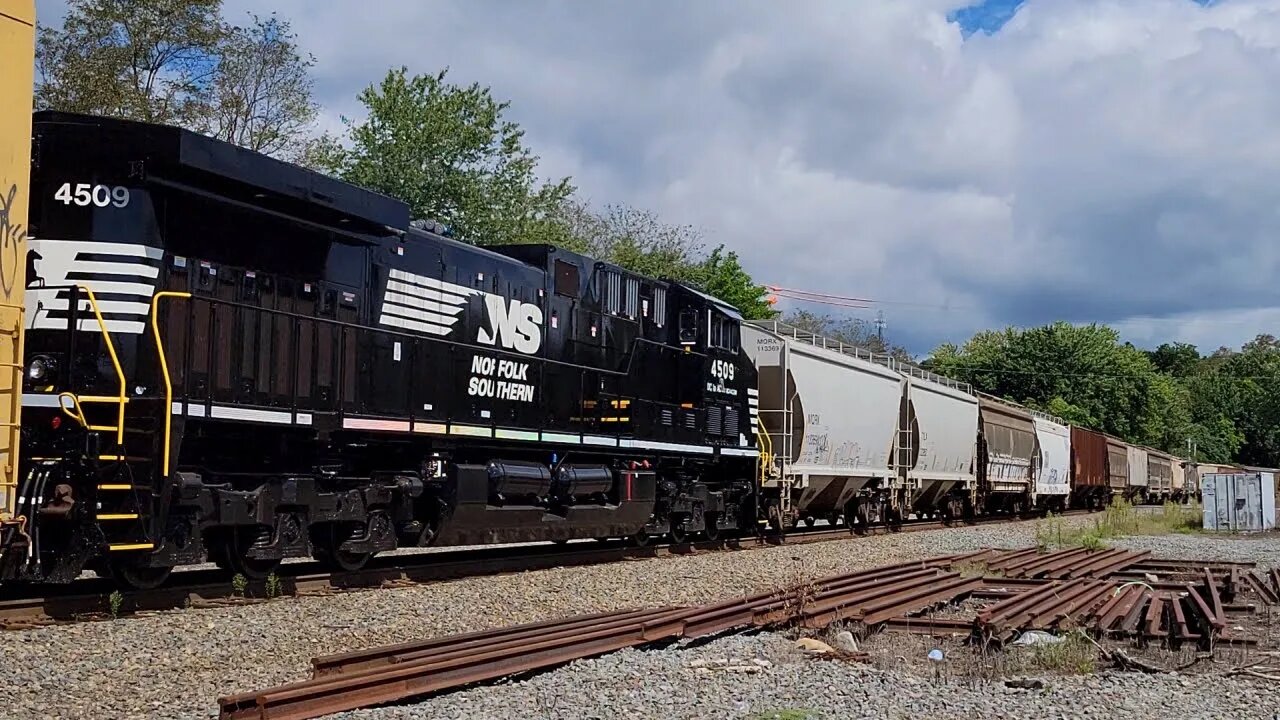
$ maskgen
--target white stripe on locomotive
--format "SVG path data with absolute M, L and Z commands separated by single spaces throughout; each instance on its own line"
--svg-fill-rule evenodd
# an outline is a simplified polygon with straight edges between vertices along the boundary
M 53 312 L 64 313 L 69 310 L 69 285 L 81 285 L 90 288 L 96 295 L 109 294 L 126 295 L 131 299 L 98 300 L 99 310 L 105 314 L 126 316 L 103 319 L 107 330 L 113 333 L 137 334 L 144 331 L 160 270 L 155 261 L 163 258 L 163 250 L 138 243 L 128 243 L 42 239 L 31 239 L 28 247 L 40 256 L 36 263 L 37 282 L 28 287 L 26 301 L 30 330 L 66 330 L 68 325 L 68 317 L 50 317 Z M 84 297 L 79 304 L 78 330 L 94 332 L 101 330 L 88 300 Z M 137 261 L 90 259 L 81 256 L 112 255 L 138 259 Z M 68 279 L 72 273 L 107 275 L 110 279 Z

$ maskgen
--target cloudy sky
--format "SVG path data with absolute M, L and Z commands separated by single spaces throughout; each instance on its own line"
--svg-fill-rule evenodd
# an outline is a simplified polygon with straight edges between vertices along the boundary
M 292 21 L 305 48 L 317 56 L 317 91 L 327 127 L 360 110 L 354 95 L 393 65 L 428 74 L 448 65 L 455 82 L 478 81 L 512 103 L 511 116 L 525 127 L 546 176 L 572 175 L 582 194 L 597 204 L 623 202 L 657 211 L 669 222 L 701 226 L 710 241 L 738 251 L 747 269 L 766 284 L 881 300 L 861 317 L 883 311 L 889 338 L 921 354 L 943 340 L 962 341 L 976 329 L 1062 320 L 1112 323 L 1140 347 L 1173 340 L 1194 342 L 1206 352 L 1280 327 L 1280 0 L 880 0 L 518 1 L 225 0 L 229 18 L 272 8 Z M 38 0 L 43 19 L 58 16 L 62 2 Z

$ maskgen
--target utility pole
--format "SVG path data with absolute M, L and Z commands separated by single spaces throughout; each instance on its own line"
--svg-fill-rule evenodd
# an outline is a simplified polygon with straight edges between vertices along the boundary
M 884 319 L 882 311 L 878 311 L 874 324 L 877 329 L 877 337 L 881 348 L 884 348 L 884 344 L 883 335 L 886 322 Z

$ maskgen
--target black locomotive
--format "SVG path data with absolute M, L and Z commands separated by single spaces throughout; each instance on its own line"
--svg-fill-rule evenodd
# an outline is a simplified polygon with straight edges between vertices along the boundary
M 754 366 L 739 347 L 740 316 L 727 304 L 679 283 L 642 277 L 611 264 L 542 244 L 475 248 L 432 231 L 396 200 L 184 130 L 97 117 L 44 112 L 35 114 L 30 251 L 27 260 L 26 379 L 18 514 L 28 517 L 26 532 L 11 535 L 0 577 L 65 582 L 91 567 L 140 588 L 160 583 L 174 565 L 212 560 L 252 578 L 264 577 L 285 557 L 313 555 L 348 570 L 395 546 L 686 535 L 756 528 L 759 516 Z

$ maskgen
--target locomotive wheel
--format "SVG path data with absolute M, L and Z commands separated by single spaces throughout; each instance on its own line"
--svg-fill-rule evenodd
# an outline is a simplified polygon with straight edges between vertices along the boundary
M 145 591 L 156 589 L 164 583 L 171 575 L 173 567 L 143 567 L 129 562 L 112 562 L 111 567 L 111 575 L 129 589 Z
M 256 539 L 258 528 L 232 528 L 224 536 L 214 552 L 214 561 L 219 567 L 232 573 L 239 574 L 252 581 L 260 581 L 266 579 L 280 564 L 280 559 L 261 559 L 247 557 L 246 552 Z
M 687 543 L 688 539 L 688 532 L 683 526 L 673 520 L 670 525 L 669 536 L 673 544 L 679 545 Z
M 643 529 L 640 529 L 630 538 L 631 542 L 638 547 L 646 547 L 650 545 L 652 537 L 648 532 Z
M 344 551 L 340 549 L 341 544 L 352 537 L 353 533 L 360 530 L 352 530 L 350 526 L 345 528 L 339 523 L 329 523 L 327 529 L 317 531 L 313 539 L 313 558 L 331 569 L 346 572 L 355 572 L 363 568 L 373 556 L 374 553 L 368 552 L 363 553 Z
M 721 535 L 720 529 L 718 526 L 718 517 L 710 514 L 705 516 L 704 521 L 705 525 L 703 533 L 707 541 L 714 542 L 718 541 Z

